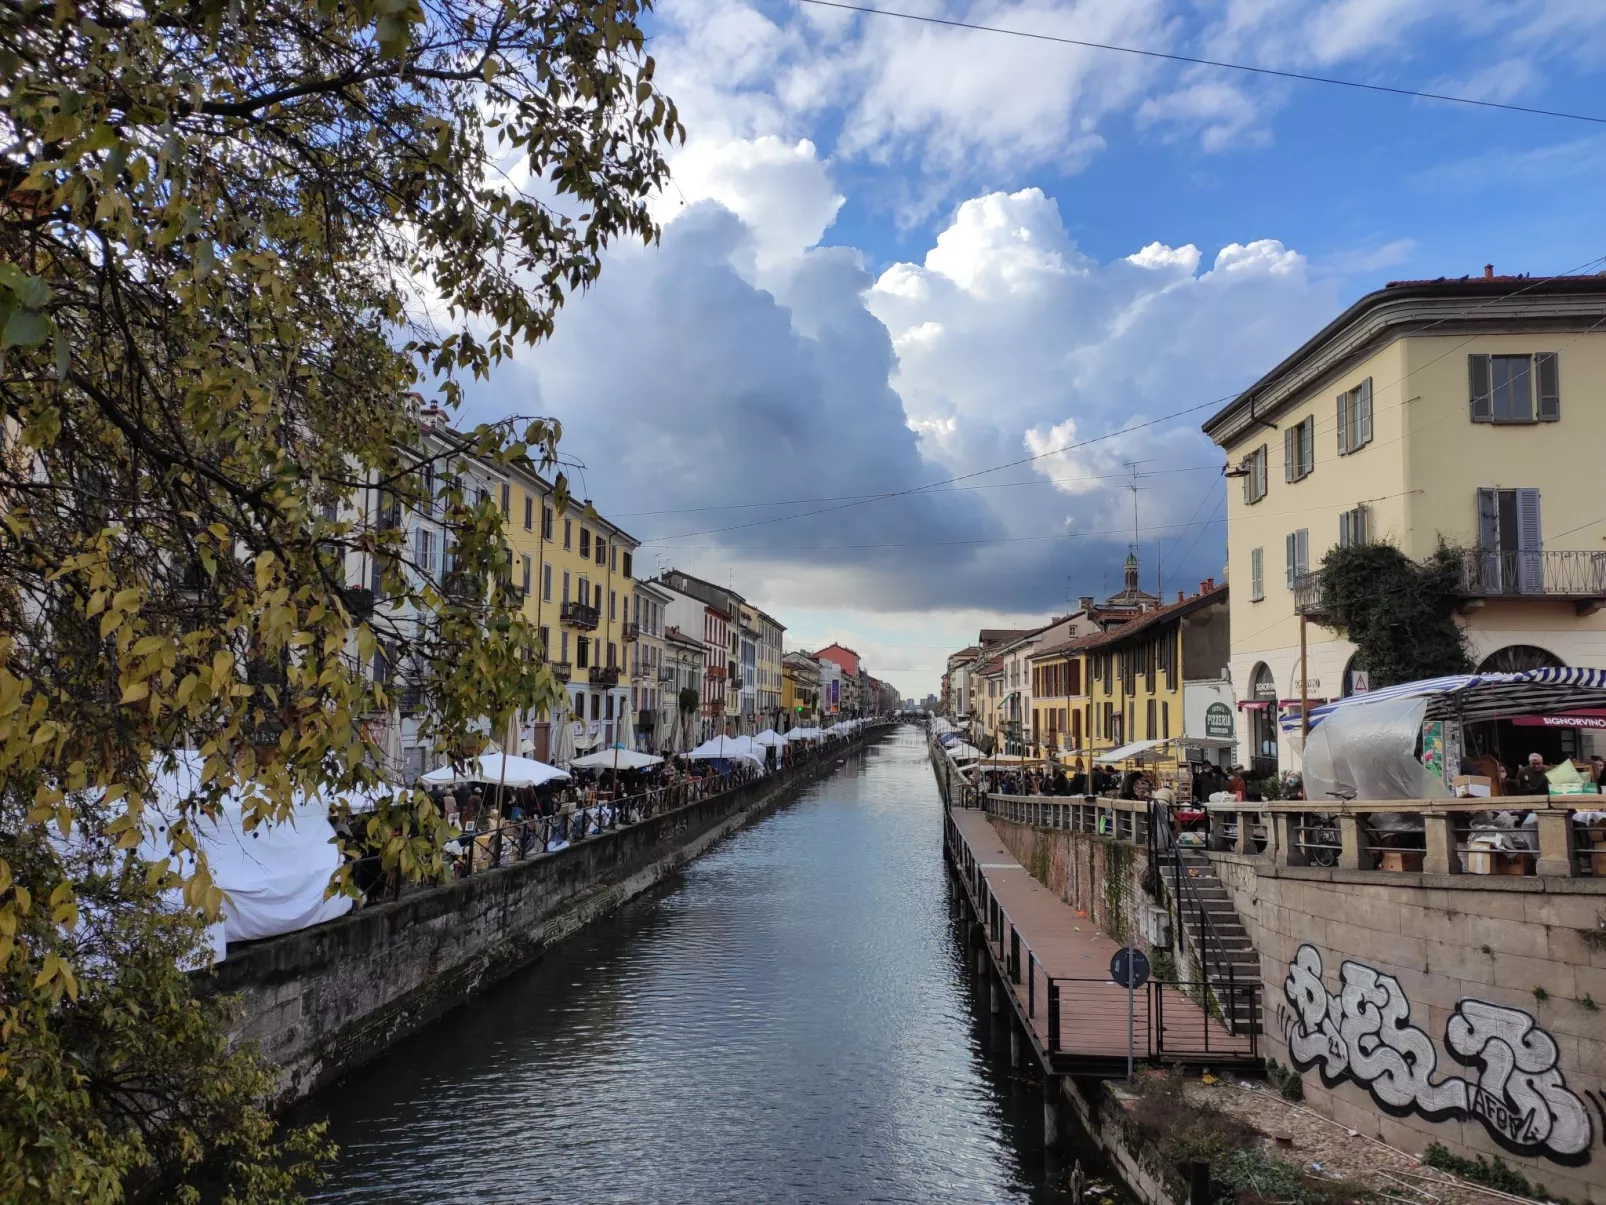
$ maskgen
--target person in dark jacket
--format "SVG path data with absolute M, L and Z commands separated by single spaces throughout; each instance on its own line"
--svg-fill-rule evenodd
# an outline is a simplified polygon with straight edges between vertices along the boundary
M 1515 793 L 1519 795 L 1549 795 L 1549 785 L 1542 756 L 1536 752 L 1530 754 L 1526 765 L 1519 769 L 1514 780 Z

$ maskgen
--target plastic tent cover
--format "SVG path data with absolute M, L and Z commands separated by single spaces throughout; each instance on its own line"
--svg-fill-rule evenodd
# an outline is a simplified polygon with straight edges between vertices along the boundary
M 771 729 L 767 729 L 751 738 L 754 745 L 764 747 L 776 747 L 783 746 L 786 742 L 786 737 L 782 736 Z
M 1308 736 L 1303 755 L 1305 798 L 1318 803 L 1337 795 L 1365 800 L 1439 798 L 1451 795 L 1443 780 L 1424 768 L 1414 753 L 1429 699 L 1422 694 L 1374 701 L 1369 706 L 1334 709 Z

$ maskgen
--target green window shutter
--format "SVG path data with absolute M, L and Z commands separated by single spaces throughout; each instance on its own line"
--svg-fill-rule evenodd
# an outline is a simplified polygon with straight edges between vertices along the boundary
M 1471 417 L 1473 422 L 1493 422 L 1492 390 L 1490 371 L 1490 357 L 1485 354 L 1469 354 L 1468 359 Z
M 1535 353 L 1534 360 L 1538 386 L 1538 403 L 1537 418 L 1543 422 L 1559 421 L 1559 360 L 1556 352 Z

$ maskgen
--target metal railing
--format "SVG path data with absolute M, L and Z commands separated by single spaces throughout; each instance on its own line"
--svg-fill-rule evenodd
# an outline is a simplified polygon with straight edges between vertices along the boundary
M 1241 1036 L 1244 1031 L 1252 1038 L 1258 1030 L 1258 981 L 1240 984 L 1223 938 L 1194 882 L 1188 874 L 1180 846 L 1173 845 L 1170 856 L 1180 940 L 1191 940 L 1202 982 L 1189 985 L 1200 989 L 1194 1001 L 1219 1017 L 1230 1035 Z M 1190 920 L 1194 926 L 1194 934 L 1187 931 Z
M 1469 597 L 1494 597 L 1520 595 L 1580 599 L 1606 599 L 1606 553 L 1590 551 L 1499 551 L 1479 549 L 1463 552 L 1459 567 L 1459 585 L 1461 593 Z
M 1298 575 L 1293 579 L 1292 588 L 1296 613 L 1313 616 L 1322 614 L 1322 574 L 1318 571 Z
M 620 677 L 620 669 L 615 666 L 592 666 L 589 670 L 589 680 L 590 684 L 612 687 L 618 684 Z
M 599 608 L 572 601 L 561 604 L 560 615 L 561 621 L 572 626 L 590 629 L 596 628 L 600 620 L 600 612 Z

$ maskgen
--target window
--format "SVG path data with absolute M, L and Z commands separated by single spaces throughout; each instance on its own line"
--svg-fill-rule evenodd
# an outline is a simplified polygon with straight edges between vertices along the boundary
M 601 696 L 597 695 L 591 695 L 591 712 L 590 719 L 595 720 L 600 719 Z
M 1264 498 L 1268 491 L 1267 470 L 1268 448 L 1263 444 L 1247 456 L 1241 464 L 1240 468 L 1244 475 L 1244 500 L 1246 504 L 1253 504 Z
M 1151 740 L 1156 739 L 1157 719 L 1157 700 L 1150 698 L 1146 704 L 1146 732 L 1145 739 Z
M 1314 465 L 1314 414 L 1285 430 L 1285 480 L 1291 482 L 1300 480 L 1312 473 Z
M 1170 735 L 1169 714 L 1169 703 L 1163 700 L 1160 705 L 1161 717 L 1161 729 L 1160 736 L 1164 739 L 1169 739 Z
M 617 591 L 609 591 L 609 620 L 613 621 L 617 619 Z
M 1287 534 L 1285 542 L 1287 585 L 1292 590 L 1297 580 L 1308 572 L 1308 529 L 1301 529 Z
M 590 640 L 584 636 L 578 636 L 576 643 L 577 653 L 575 662 L 576 668 L 584 669 L 589 667 Z
M 563 545 L 564 549 L 568 550 L 572 548 L 572 520 L 565 519 Z
M 591 554 L 591 534 L 589 529 L 582 526 L 580 530 L 580 536 L 579 551 L 582 558 L 589 558 Z
M 546 626 L 542 626 L 539 630 L 539 636 L 542 648 L 544 654 L 550 657 L 551 650 L 550 633 L 550 628 Z
M 1487 590 L 1498 592 L 1540 593 L 1544 587 L 1544 563 L 1539 490 L 1482 488 L 1477 491 L 1478 521 L 1478 569 L 1481 585 Z
M 567 664 L 569 660 L 569 633 L 565 631 L 560 631 L 560 661 Z
M 419 527 L 415 533 L 415 557 L 418 570 L 426 576 L 432 576 L 435 570 L 434 563 L 433 532 L 427 528 Z
M 564 570 L 562 580 L 562 603 L 565 604 L 569 603 L 571 599 L 571 576 L 569 572 Z
M 490 496 L 490 492 L 483 487 L 476 487 L 476 506 L 483 506 L 488 503 Z
M 578 601 L 581 606 L 590 606 L 591 604 L 589 580 L 583 576 L 578 579 L 577 590 L 578 588 Z
M 1337 450 L 1339 455 L 1346 455 L 1358 450 L 1372 439 L 1372 378 L 1366 378 L 1357 387 L 1337 395 Z
M 542 504 L 542 538 L 547 541 L 553 540 L 554 514 L 553 508 Z
M 610 668 L 617 666 L 617 647 L 615 643 L 610 641 L 607 646 L 607 664 Z
M 631 551 L 625 551 L 622 556 L 622 573 L 624 577 L 629 578 L 633 577 L 633 559 Z
M 1473 422 L 1526 423 L 1535 421 L 1534 396 L 1538 396 L 1537 419 L 1542 422 L 1559 421 L 1559 356 L 1552 352 L 1540 352 L 1529 355 L 1499 355 L 1473 354 L 1468 356 L 1471 415 Z
M 500 502 L 502 514 L 504 519 L 510 518 L 511 512 L 511 487 L 509 483 L 503 482 L 500 487 Z M 528 522 L 526 526 L 528 529 Z
M 1348 547 L 1367 543 L 1370 535 L 1369 508 L 1364 503 L 1349 511 L 1343 512 L 1340 517 L 1339 547 Z
M 534 496 L 526 493 L 524 500 L 523 526 L 526 531 L 533 530 Z
M 548 603 L 552 602 L 552 566 L 548 563 L 543 563 L 542 576 L 542 601 Z
M 602 565 L 606 564 L 606 555 L 607 543 L 599 534 L 595 542 L 595 560 L 598 565 Z
M 532 559 L 528 554 L 521 556 L 522 566 L 522 593 L 525 598 L 530 597 L 532 581 Z
M 1256 547 L 1250 551 L 1250 602 L 1264 601 L 1264 547 Z

